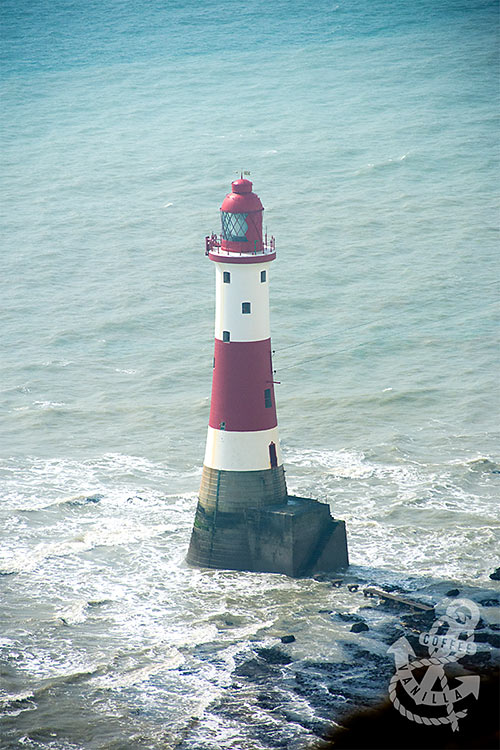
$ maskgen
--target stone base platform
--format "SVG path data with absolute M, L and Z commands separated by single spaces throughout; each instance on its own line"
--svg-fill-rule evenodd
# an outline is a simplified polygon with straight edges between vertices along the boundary
M 320 572 L 333 572 L 349 566 L 345 522 L 331 518 L 328 505 L 313 499 L 288 496 L 286 503 L 260 508 L 250 508 L 238 513 L 219 512 L 207 513 L 199 503 L 197 510 L 187 560 L 189 564 L 201 567 L 279 573 L 295 577 L 305 577 Z

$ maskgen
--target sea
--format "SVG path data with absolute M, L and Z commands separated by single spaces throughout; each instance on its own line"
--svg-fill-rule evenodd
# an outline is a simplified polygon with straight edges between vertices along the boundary
M 338 693 L 329 713 L 294 683 L 304 663 L 348 663 L 357 639 L 344 622 L 363 610 L 363 596 L 320 580 L 191 568 L 185 562 L 201 475 L 210 402 L 214 313 L 214 268 L 204 255 L 204 236 L 219 231 L 219 207 L 233 180 L 247 170 L 264 207 L 266 232 L 276 238 L 277 258 L 270 270 L 271 321 L 279 426 L 289 492 L 328 503 L 334 516 L 346 521 L 350 558 L 349 579 L 433 597 L 442 580 L 464 590 L 491 588 L 490 573 L 500 564 L 499 349 L 499 7 L 492 0 L 282 0 L 229 3 L 218 0 L 2 0 L 0 36 L 1 55 L 0 504 L 0 748 L 32 750 L 265 750 L 277 747 L 303 749 L 319 736 L 318 721 L 338 723 L 342 700 L 352 708 L 372 701 L 371 685 L 358 684 L 357 700 Z M 247 667 L 262 663 L 281 675 L 272 690 Z M 277 643 L 288 658 L 261 661 Z M 285 648 L 279 639 L 289 633 L 297 640 Z

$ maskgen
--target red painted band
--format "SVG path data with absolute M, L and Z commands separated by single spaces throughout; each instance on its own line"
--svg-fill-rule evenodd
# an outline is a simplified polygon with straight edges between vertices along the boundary
M 211 405 L 209 424 L 212 428 L 241 432 L 266 430 L 277 426 L 277 422 L 272 373 L 271 344 L 270 339 L 251 342 L 222 342 L 216 338 L 214 355 L 215 363 L 213 374 Z
M 208 255 L 209 259 L 216 262 L 225 263 L 257 263 L 270 262 L 276 258 L 276 252 L 268 253 L 257 255 L 237 255 L 233 256 L 218 254 L 210 252 Z

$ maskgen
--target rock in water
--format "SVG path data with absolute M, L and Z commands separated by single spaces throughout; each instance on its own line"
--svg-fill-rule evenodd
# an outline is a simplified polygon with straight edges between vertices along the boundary
M 352 625 L 351 629 L 351 632 L 357 633 L 370 630 L 367 624 L 363 622 L 357 622 Z

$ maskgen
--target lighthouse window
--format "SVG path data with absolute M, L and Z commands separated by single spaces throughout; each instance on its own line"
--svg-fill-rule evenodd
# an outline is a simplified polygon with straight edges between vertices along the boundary
M 221 211 L 222 223 L 222 235 L 224 239 L 231 241 L 246 242 L 247 240 L 246 235 L 248 228 L 247 220 L 248 213 L 235 213 L 225 212 Z
M 271 390 L 272 389 L 266 389 L 264 390 L 265 408 L 272 408 Z
M 242 305 L 242 314 L 250 314 L 251 312 L 251 303 L 249 302 L 243 302 Z
M 266 272 L 267 271 L 263 270 L 260 273 L 260 280 L 261 282 L 265 282 L 266 280 Z
M 230 272 L 225 272 L 227 271 L 223 272 L 223 282 L 226 283 L 230 283 L 231 277 Z
M 229 342 L 230 340 L 230 332 L 228 331 L 223 331 L 223 342 Z

